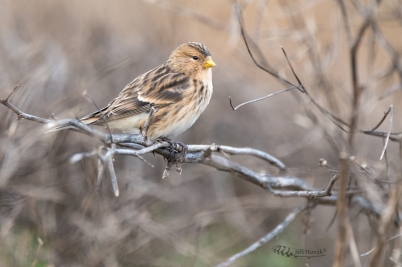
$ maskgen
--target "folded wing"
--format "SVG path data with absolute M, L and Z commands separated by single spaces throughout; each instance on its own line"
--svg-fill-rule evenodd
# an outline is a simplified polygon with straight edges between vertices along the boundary
M 190 94 L 191 81 L 187 75 L 178 73 L 169 73 L 163 72 L 163 64 L 162 66 L 151 71 L 137 78 L 125 87 L 118 97 L 111 102 L 104 108 L 81 118 L 81 121 L 87 124 L 103 124 L 107 121 L 111 121 L 121 119 L 127 117 L 145 113 L 145 114 L 149 113 L 152 106 L 156 109 L 178 102 Z

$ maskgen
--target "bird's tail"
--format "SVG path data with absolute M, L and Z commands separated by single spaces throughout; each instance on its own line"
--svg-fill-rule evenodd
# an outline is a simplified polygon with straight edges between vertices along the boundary
M 46 133 L 50 133 L 58 131 L 70 129 L 73 130 L 77 130 L 79 129 L 74 126 L 69 125 L 67 126 L 60 126 L 52 127 L 51 125 L 49 129 L 44 132 Z

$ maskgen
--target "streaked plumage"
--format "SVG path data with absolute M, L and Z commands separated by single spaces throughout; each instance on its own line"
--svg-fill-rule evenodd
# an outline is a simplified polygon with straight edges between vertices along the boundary
M 160 137 L 171 137 L 179 134 L 191 127 L 209 103 L 213 92 L 211 67 L 215 65 L 207 48 L 200 43 L 190 42 L 181 45 L 173 51 L 167 61 L 153 70 L 139 76 L 126 86 L 118 96 L 104 108 L 81 118 L 82 122 L 92 125 L 105 125 L 105 120 L 109 127 L 128 133 L 139 133 L 147 119 L 152 105 L 156 111 L 147 134 L 149 139 L 154 140 Z

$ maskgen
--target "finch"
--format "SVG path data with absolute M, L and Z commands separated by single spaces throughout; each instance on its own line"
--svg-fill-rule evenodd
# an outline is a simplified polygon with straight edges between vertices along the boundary
M 153 106 L 154 114 L 146 134 L 151 141 L 161 138 L 170 138 L 183 132 L 193 125 L 210 101 L 213 91 L 211 67 L 216 66 L 207 48 L 202 43 L 189 42 L 181 45 L 173 51 L 166 62 L 159 66 L 137 77 L 123 89 L 119 95 L 105 107 L 79 119 L 87 125 L 107 125 L 111 128 L 120 130 L 126 133 L 139 134 L 144 127 Z

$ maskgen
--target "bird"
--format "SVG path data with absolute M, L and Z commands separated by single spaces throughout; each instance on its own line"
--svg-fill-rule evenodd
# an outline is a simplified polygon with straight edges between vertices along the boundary
M 154 141 L 163 138 L 169 139 L 185 131 L 192 126 L 209 104 L 213 92 L 212 77 L 212 67 L 216 66 L 207 47 L 199 42 L 187 42 L 177 47 L 170 55 L 167 61 L 155 68 L 137 77 L 124 88 L 117 97 L 105 107 L 79 119 L 82 122 L 88 125 L 103 125 L 113 129 L 120 130 L 124 133 L 137 134 L 141 133 L 152 109 L 154 113 L 146 133 L 146 138 Z

